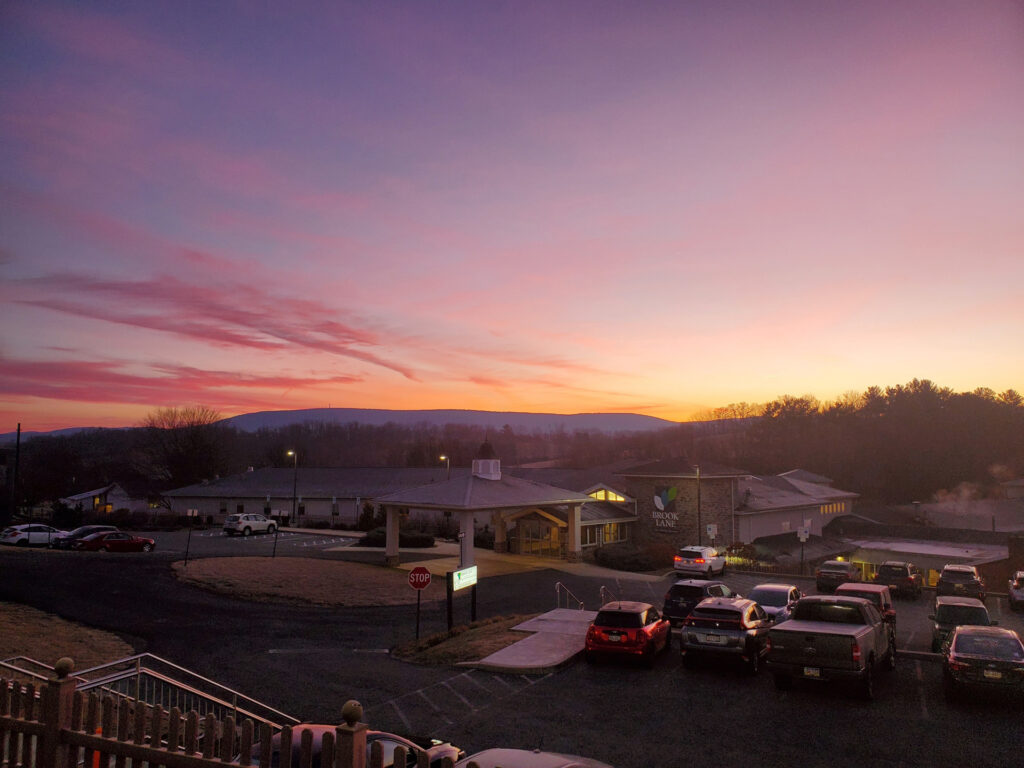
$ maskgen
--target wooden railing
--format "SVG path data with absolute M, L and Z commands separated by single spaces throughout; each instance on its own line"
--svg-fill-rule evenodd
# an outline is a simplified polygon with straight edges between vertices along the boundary
M 342 711 L 344 723 L 323 734 L 319 745 L 314 744 L 313 731 L 285 725 L 276 736 L 268 722 L 256 727 L 250 719 L 238 724 L 232 716 L 218 721 L 212 713 L 202 718 L 194 711 L 184 714 L 176 707 L 169 710 L 125 698 L 78 691 L 71 659 L 61 659 L 55 667 L 53 677 L 41 685 L 0 678 L 0 768 L 143 768 L 223 768 L 230 766 L 272 768 L 298 768 L 312 768 L 315 759 L 320 768 L 383 768 L 382 745 L 373 741 L 367 750 L 367 725 L 361 722 L 362 708 L 356 701 L 347 702 Z M 409 758 L 405 747 L 395 748 L 392 764 L 404 766 Z M 426 752 L 416 753 L 417 768 L 428 768 L 429 760 Z M 298 763 L 293 760 L 293 741 L 299 738 Z M 444 758 L 441 768 L 453 768 L 453 760 Z

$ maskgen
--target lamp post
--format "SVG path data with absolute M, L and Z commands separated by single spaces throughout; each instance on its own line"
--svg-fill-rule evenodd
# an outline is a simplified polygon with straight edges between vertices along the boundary
M 290 525 L 295 525 L 296 519 L 297 489 L 297 451 L 289 450 L 286 454 L 293 457 L 293 483 L 292 510 L 290 520 Z
M 701 479 L 700 466 L 695 464 L 696 474 L 696 510 L 697 522 L 698 546 L 702 546 L 701 506 Z
M 450 457 L 446 455 L 439 455 L 439 459 L 446 462 L 447 475 L 446 479 L 450 480 Z

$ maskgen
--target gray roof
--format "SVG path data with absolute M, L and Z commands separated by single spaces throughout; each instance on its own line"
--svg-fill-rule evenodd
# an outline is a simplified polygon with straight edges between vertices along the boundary
M 832 483 L 832 479 L 826 477 L 822 475 L 816 474 L 800 468 L 781 473 L 780 477 L 797 480 L 805 482 L 816 483 L 828 485 Z
M 87 491 L 61 498 L 60 501 L 67 503 L 72 502 L 85 501 L 97 496 L 101 496 L 108 493 L 118 487 L 117 483 L 111 483 L 103 487 Z
M 447 471 L 444 466 L 437 468 L 325 468 L 300 467 L 296 470 L 298 494 L 306 498 L 372 498 L 405 488 L 446 481 Z M 282 468 L 268 467 L 164 492 L 167 497 L 257 498 L 291 496 L 296 469 L 290 467 Z M 469 469 L 451 468 L 452 477 L 469 474 Z
M 501 478 L 497 480 L 486 479 L 470 475 L 455 477 L 448 481 L 401 490 L 375 498 L 377 502 L 388 505 L 414 507 L 420 509 L 473 510 L 508 509 L 536 506 L 548 506 L 575 503 L 586 503 L 594 500 L 589 497 L 579 493 L 502 473 Z
M 802 481 L 782 476 L 760 476 L 748 475 L 738 480 L 739 503 L 736 510 L 738 514 L 752 514 L 781 509 L 814 506 L 831 501 L 859 497 L 856 493 L 835 489 L 821 484 Z

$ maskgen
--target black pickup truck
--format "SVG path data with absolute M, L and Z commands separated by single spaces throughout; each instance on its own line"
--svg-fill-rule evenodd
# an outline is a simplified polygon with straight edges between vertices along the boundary
M 845 681 L 855 683 L 864 699 L 874 699 L 876 671 L 880 667 L 894 669 L 896 661 L 895 650 L 887 624 L 876 607 L 865 599 L 852 597 L 808 596 L 799 600 L 794 607 L 791 620 L 770 629 L 767 666 L 773 674 L 776 686 L 781 689 L 790 687 L 794 679 L 821 681 Z

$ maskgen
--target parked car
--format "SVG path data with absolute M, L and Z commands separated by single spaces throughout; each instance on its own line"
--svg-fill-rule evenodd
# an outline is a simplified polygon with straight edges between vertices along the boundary
M 882 615 L 883 619 L 889 624 L 891 635 L 891 642 L 895 648 L 896 642 L 896 613 L 891 592 L 888 586 L 880 584 L 859 582 L 843 584 L 835 589 L 834 594 L 863 598 L 872 602 Z
M 662 613 L 673 627 L 681 625 L 683 621 L 697 604 L 708 597 L 729 597 L 736 596 L 728 586 L 718 581 L 711 581 L 684 579 L 679 579 L 666 591 Z
M 1008 583 L 1008 600 L 1010 609 L 1014 611 L 1024 609 L 1024 570 L 1015 573 Z
M 455 768 L 467 768 L 473 765 L 483 768 L 613 768 L 608 764 L 589 758 L 559 753 L 500 748 L 493 748 L 476 753 L 467 757 L 455 764 Z
M 943 596 L 951 595 L 976 598 L 984 603 L 986 598 L 984 581 L 974 566 L 957 564 L 948 564 L 943 568 L 936 586 L 936 596 Z
M 236 534 L 244 536 L 249 536 L 255 533 L 274 533 L 277 529 L 277 524 L 272 520 L 261 514 L 255 513 L 247 513 L 243 514 L 231 514 L 226 516 L 223 526 L 224 533 L 230 536 Z
M 85 551 L 116 552 L 149 552 L 155 548 L 155 541 L 150 538 L 146 538 L 119 531 L 106 531 L 89 535 L 75 542 L 74 549 Z
M 779 624 L 789 619 L 794 605 L 803 595 L 795 585 L 771 583 L 756 586 L 745 596 L 760 605 L 772 620 L 774 624 Z
M 773 622 L 764 609 L 752 600 L 744 598 L 707 598 L 696 607 L 686 619 L 680 632 L 682 663 L 688 668 L 694 667 L 701 656 L 730 656 L 741 660 L 750 674 L 756 674 L 760 669 L 762 659 L 767 653 L 768 631 Z
M 631 601 L 615 601 L 605 604 L 599 611 L 586 633 L 584 655 L 587 662 L 593 662 L 601 655 L 624 655 L 642 659 L 648 666 L 652 666 L 656 655 L 668 648 L 670 641 L 670 624 L 655 607 L 647 603 Z
M 703 575 L 709 580 L 713 575 L 724 575 L 726 568 L 726 558 L 713 547 L 687 546 L 679 549 L 674 557 L 673 564 L 674 569 L 679 572 Z
M 960 700 L 966 688 L 986 693 L 1003 692 L 1016 696 L 1024 704 L 1024 644 L 1017 633 L 1008 629 L 974 626 L 960 626 L 954 632 L 946 649 L 943 661 L 943 687 L 946 700 L 952 702 Z
M 832 592 L 839 584 L 862 581 L 860 568 L 849 561 L 837 560 L 830 560 L 822 563 L 815 571 L 817 592 Z
M 874 583 L 887 585 L 894 596 L 904 596 L 916 599 L 921 596 L 924 585 L 924 576 L 918 567 L 912 563 L 901 561 L 884 561 L 874 577 Z
M 992 621 L 984 604 L 975 598 L 963 597 L 941 596 L 936 599 L 935 612 L 928 616 L 934 623 L 931 647 L 933 653 L 940 652 L 958 626 L 966 625 L 981 626 L 992 626 L 998 623 Z
M 120 530 L 116 526 L 106 525 L 87 525 L 76 528 L 69 532 L 52 537 L 50 541 L 50 547 L 57 549 L 73 549 L 75 542 L 92 534 L 107 531 L 116 531 Z
M 67 531 L 54 528 L 48 525 L 38 524 L 21 524 L 5 528 L 0 535 L 0 543 L 17 546 L 47 546 L 52 539 L 61 535 L 65 535 Z
M 465 756 L 465 751 L 451 744 L 436 739 L 424 738 L 411 739 L 387 732 L 367 730 L 367 754 L 366 765 L 370 765 L 370 755 L 374 743 L 381 744 L 383 759 L 382 768 L 417 768 L 419 755 L 425 754 L 430 768 L 441 768 L 443 759 L 447 758 L 456 762 Z M 312 738 L 311 768 L 321 768 L 322 740 L 325 733 L 334 733 L 337 726 L 322 724 L 299 724 L 292 727 L 291 765 L 295 768 L 299 765 L 302 731 L 310 731 Z M 270 764 L 271 768 L 280 768 L 280 749 L 281 737 L 279 733 L 272 737 L 271 759 Z M 406 767 L 394 766 L 394 752 L 399 745 L 407 750 Z M 258 757 L 261 750 L 261 743 L 255 743 L 251 749 L 251 755 Z
M 874 699 L 876 671 L 879 666 L 892 670 L 896 664 L 896 655 L 887 623 L 874 605 L 863 598 L 821 595 L 804 597 L 795 605 L 791 620 L 770 629 L 767 666 L 772 671 L 776 687 L 780 689 L 789 688 L 795 679 L 818 681 L 838 681 L 855 683 L 864 699 Z

